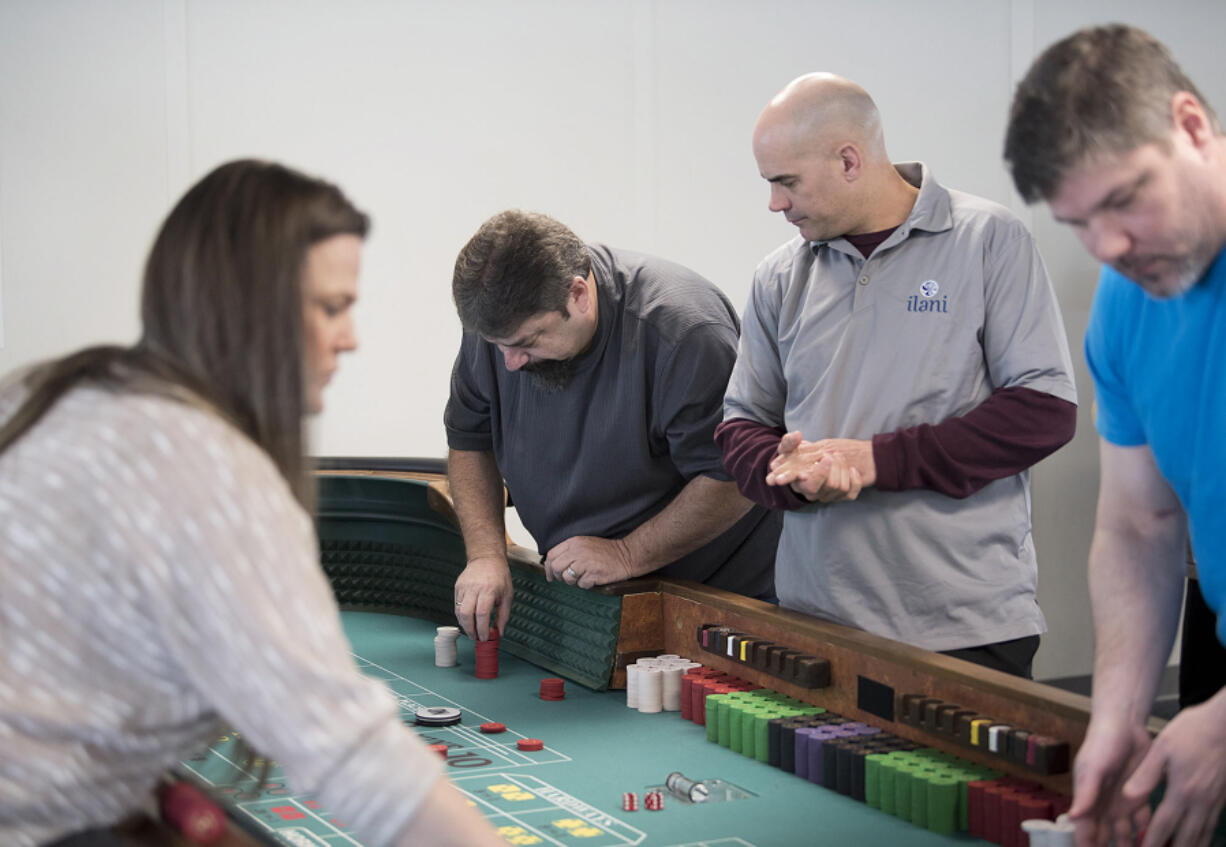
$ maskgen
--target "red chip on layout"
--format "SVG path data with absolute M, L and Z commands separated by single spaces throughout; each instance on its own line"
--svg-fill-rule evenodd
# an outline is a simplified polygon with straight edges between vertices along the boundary
M 541 699 L 556 701 L 565 699 L 564 680 L 560 678 L 545 678 L 540 681 L 539 695 Z
M 486 722 L 481 724 L 479 728 L 482 733 L 492 734 L 504 732 L 506 728 L 505 724 L 498 722 Z
M 539 751 L 544 748 L 544 744 L 541 739 L 529 738 L 518 739 L 517 745 L 518 749 L 524 751 Z
M 225 834 L 227 826 L 224 813 L 217 804 L 195 786 L 185 782 L 178 782 L 167 787 L 161 794 L 160 805 L 163 818 L 175 829 L 194 844 L 208 844 L 218 840 Z

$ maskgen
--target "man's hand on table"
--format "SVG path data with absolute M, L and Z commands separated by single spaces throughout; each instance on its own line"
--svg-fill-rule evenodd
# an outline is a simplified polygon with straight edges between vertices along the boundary
M 629 579 L 637 575 L 628 545 L 621 539 L 606 539 L 588 536 L 575 536 L 564 541 L 549 550 L 543 562 L 547 580 L 560 580 L 583 589 Z

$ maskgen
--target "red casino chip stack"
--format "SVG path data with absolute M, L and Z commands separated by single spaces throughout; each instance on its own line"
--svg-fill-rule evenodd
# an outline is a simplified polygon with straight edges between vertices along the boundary
M 638 810 L 638 805 L 637 794 L 633 792 L 623 792 L 622 808 L 624 811 L 630 812 Z
M 491 627 L 487 641 L 479 641 L 475 643 L 475 676 L 480 679 L 492 679 L 498 677 L 499 667 L 498 659 L 499 639 L 499 630 L 495 627 Z
M 663 809 L 663 796 L 661 792 L 657 791 L 649 791 L 644 796 L 644 805 L 647 810 L 657 811 Z
M 546 678 L 541 680 L 539 692 L 540 699 L 551 701 L 559 701 L 565 699 L 564 680 L 560 678 Z

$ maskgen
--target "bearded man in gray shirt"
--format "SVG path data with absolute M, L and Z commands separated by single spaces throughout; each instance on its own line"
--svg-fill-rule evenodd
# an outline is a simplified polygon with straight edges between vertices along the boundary
M 811 74 L 793 81 L 766 106 L 754 130 L 754 151 L 760 173 L 770 184 L 770 210 L 783 213 L 800 233 L 759 264 L 744 317 L 744 334 L 717 436 L 728 468 L 748 497 L 786 513 L 777 560 L 777 592 L 783 606 L 1027 677 L 1045 623 L 1035 598 L 1037 570 L 1031 527 L 1028 467 L 1073 437 L 1076 398 L 1067 341 L 1052 287 L 1030 235 L 1013 214 L 997 204 L 940 186 L 924 164 L 889 161 L 876 105 L 859 85 L 829 74 Z
M 543 556 L 547 577 L 586 588 L 657 572 L 753 596 L 771 597 L 774 555 L 781 521 L 779 516 L 741 496 L 723 465 L 712 435 L 721 418 L 723 393 L 735 358 L 739 325 L 734 308 L 714 285 L 689 269 L 657 258 L 583 241 L 564 225 L 544 215 L 507 210 L 485 222 L 457 257 L 452 291 L 465 332 L 454 367 L 445 418 L 449 449 L 448 477 L 467 552 L 467 565 L 455 584 L 456 616 L 471 638 L 487 639 L 491 613 L 502 630 L 511 616 L 512 585 L 506 557 L 503 481 Z

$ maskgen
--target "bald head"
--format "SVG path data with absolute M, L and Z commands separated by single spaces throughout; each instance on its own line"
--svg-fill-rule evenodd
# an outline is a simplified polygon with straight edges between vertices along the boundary
M 783 214 L 808 241 L 828 240 L 843 235 L 874 232 L 900 224 L 911 210 L 919 190 L 905 181 L 891 163 L 885 148 L 879 113 L 871 97 L 857 84 L 829 73 L 812 73 L 793 80 L 764 108 L 754 128 L 753 147 L 760 174 L 771 186 L 769 209 Z
M 828 155 L 845 143 L 853 143 L 867 159 L 887 160 L 879 112 L 873 100 L 863 88 L 850 80 L 828 73 L 810 73 L 793 80 L 770 101 L 759 117 L 754 134 L 755 145 L 763 136 L 772 136 L 776 142 L 786 141 L 798 151 Z

